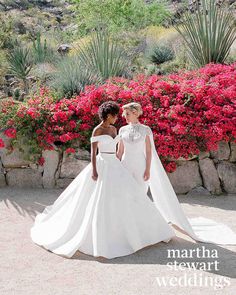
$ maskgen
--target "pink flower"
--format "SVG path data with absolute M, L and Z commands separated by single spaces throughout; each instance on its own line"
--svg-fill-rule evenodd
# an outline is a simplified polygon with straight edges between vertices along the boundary
M 74 148 L 68 148 L 64 151 L 68 154 L 69 153 L 75 153 L 76 152 Z
M 65 142 L 66 142 L 72 139 L 71 136 L 68 135 L 68 134 L 64 134 L 59 137 L 60 141 Z
M 5 129 L 4 133 L 7 137 L 11 138 L 15 138 L 16 136 L 16 132 L 17 132 L 15 128 L 10 128 L 6 130 Z
M 45 162 L 45 161 L 44 157 L 40 157 L 38 161 L 38 164 L 41 166 L 43 166 Z
M 5 143 L 4 143 L 3 139 L 0 138 L 0 148 L 1 148 L 5 147 Z

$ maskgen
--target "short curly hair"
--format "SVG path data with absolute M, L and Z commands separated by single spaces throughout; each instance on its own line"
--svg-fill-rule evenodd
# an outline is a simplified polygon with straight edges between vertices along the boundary
M 105 102 L 99 106 L 98 114 L 100 119 L 105 121 L 110 113 L 112 116 L 119 114 L 120 108 L 118 104 L 116 102 L 112 101 L 107 101 Z

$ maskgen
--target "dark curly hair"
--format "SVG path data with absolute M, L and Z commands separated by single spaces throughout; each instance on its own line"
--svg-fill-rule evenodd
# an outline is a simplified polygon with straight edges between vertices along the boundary
M 116 102 L 112 101 L 107 101 L 103 103 L 99 106 L 98 114 L 100 119 L 102 120 L 106 120 L 109 114 L 111 114 L 113 116 L 117 114 L 119 114 L 120 108 L 118 104 Z

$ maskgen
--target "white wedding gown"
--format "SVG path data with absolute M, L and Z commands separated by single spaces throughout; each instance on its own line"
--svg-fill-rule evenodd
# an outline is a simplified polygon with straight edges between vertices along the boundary
M 56 254 L 70 258 L 78 250 L 86 254 L 96 257 L 100 256 L 111 258 L 128 255 L 142 248 L 162 241 L 167 242 L 176 235 L 172 225 L 174 224 L 195 240 L 200 241 L 219 244 L 236 244 L 236 235 L 228 226 L 203 217 L 193 218 L 187 218 L 176 196 L 155 149 L 153 137 L 151 129 L 143 125 L 151 140 L 152 148 L 151 177 L 149 182 L 153 203 L 146 194 L 147 185 L 138 179 L 138 174 L 130 173 L 136 169 L 140 172 L 143 168 L 144 158 L 144 136 L 135 149 L 133 145 L 126 144 L 126 156 L 131 154 L 135 157 L 124 157 L 121 162 L 115 155 L 117 144 L 124 134 L 120 132 L 114 139 L 109 135 L 103 135 L 91 137 L 91 142 L 97 141 L 99 152 L 96 158 L 98 174 L 98 178 L 96 182 L 91 178 L 92 172 L 91 162 L 86 166 L 60 195 L 52 205 L 45 207 L 42 213 L 37 215 L 31 231 L 31 238 L 35 243 Z
M 34 225 L 31 229 L 31 238 L 37 244 L 57 254 L 69 258 L 78 250 L 83 253 L 97 257 L 102 256 L 108 258 L 112 258 L 131 254 L 144 247 L 153 244 L 163 241 L 167 242 L 176 235 L 172 227 L 168 224 L 145 193 L 140 188 L 136 181 L 116 156 L 116 146 L 121 137 L 118 134 L 114 139 L 109 135 L 91 136 L 91 141 L 98 141 L 99 154 L 97 156 L 97 164 L 98 178 L 96 182 L 91 178 L 92 172 L 92 167 L 91 163 L 86 166 L 62 193 L 55 202 L 51 206 L 47 206 L 42 213 L 36 216 Z M 105 153 L 107 152 L 113 152 L 113 154 Z
M 180 204 L 173 188 L 156 151 L 153 134 L 150 127 L 138 122 L 139 123 L 132 123 L 124 126 L 119 129 L 119 134 L 124 145 L 124 154 L 122 158 L 122 163 L 134 177 L 143 191 L 147 192 L 148 187 L 150 187 L 151 194 L 155 205 L 157 209 L 162 215 L 168 223 L 175 225 L 196 241 L 224 245 L 236 245 L 236 234 L 226 225 L 204 217 L 187 218 Z M 144 181 L 143 176 L 146 163 L 146 146 L 145 142 L 146 136 L 149 136 L 151 141 L 152 156 L 150 174 L 150 181 Z

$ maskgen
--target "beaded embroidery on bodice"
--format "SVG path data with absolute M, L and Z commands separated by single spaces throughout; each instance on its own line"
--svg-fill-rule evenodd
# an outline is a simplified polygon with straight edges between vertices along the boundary
M 124 141 L 128 143 L 133 144 L 141 142 L 144 142 L 146 138 L 146 135 L 150 135 L 152 131 L 151 130 L 149 126 L 144 125 L 140 123 L 133 123 L 124 126 L 120 128 L 119 133 Z

